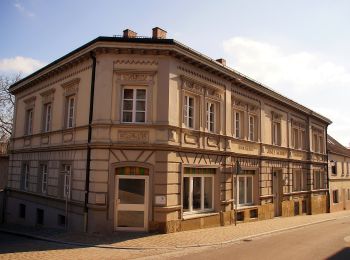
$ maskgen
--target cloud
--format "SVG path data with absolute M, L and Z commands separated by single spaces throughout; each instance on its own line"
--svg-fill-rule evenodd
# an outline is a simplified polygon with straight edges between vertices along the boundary
M 17 56 L 13 58 L 10 58 L 0 59 L 0 71 L 5 72 L 11 72 L 20 73 L 25 74 L 23 75 L 29 74 L 44 66 L 45 64 L 44 62 L 31 58 L 27 57 Z
M 350 141 L 350 120 L 348 114 L 349 109 L 347 106 L 350 100 L 350 71 L 345 67 L 323 59 L 320 55 L 308 51 L 289 52 L 277 46 L 271 44 L 242 37 L 234 37 L 223 42 L 224 51 L 227 55 L 227 61 L 232 67 L 254 79 L 276 90 L 286 96 L 326 116 L 334 122 L 330 127 L 330 132 L 335 136 L 332 136 L 345 145 L 348 145 Z
M 14 7 L 21 13 L 29 17 L 34 17 L 35 15 L 34 13 L 27 10 L 23 5 L 18 2 L 16 2 L 15 4 L 14 2 Z

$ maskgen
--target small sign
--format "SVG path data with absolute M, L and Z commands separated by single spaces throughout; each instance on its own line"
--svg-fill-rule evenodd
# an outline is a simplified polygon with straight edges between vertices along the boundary
M 155 196 L 155 204 L 158 205 L 165 206 L 166 204 L 166 196 L 162 195 L 159 195 Z

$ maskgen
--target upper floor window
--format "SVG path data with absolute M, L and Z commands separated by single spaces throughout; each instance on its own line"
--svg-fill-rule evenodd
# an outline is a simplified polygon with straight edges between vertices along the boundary
M 27 109 L 26 112 L 26 116 L 25 133 L 27 135 L 31 135 L 33 132 L 33 114 L 34 112 L 32 107 L 31 109 Z
M 293 182 L 293 187 L 292 185 L 293 191 L 306 191 L 307 189 L 307 173 L 306 171 L 298 170 L 293 170 L 292 174 Z
M 243 113 L 239 111 L 235 111 L 234 114 L 234 132 L 235 132 L 234 136 L 237 138 L 243 138 Z
M 39 183 L 37 184 L 41 186 L 41 192 L 45 194 L 47 193 L 47 186 L 48 180 L 47 175 L 48 177 L 48 171 L 47 164 L 42 164 L 40 165 L 41 179 L 41 183 Z
M 73 95 L 68 97 L 67 96 L 66 109 L 66 127 L 68 128 L 72 128 L 74 127 L 75 117 L 75 106 L 76 100 L 75 95 Z
M 249 115 L 249 124 L 248 128 L 249 132 L 248 136 L 250 141 L 255 141 L 256 139 L 256 120 L 255 116 L 251 115 Z
M 184 123 L 186 127 L 190 128 L 194 128 L 194 97 L 186 95 L 185 94 L 184 107 Z
M 52 108 L 52 104 L 50 103 L 48 103 L 44 105 L 44 115 L 43 117 L 44 121 L 43 126 L 44 132 L 49 132 L 51 128 Z
M 123 91 L 122 114 L 122 122 L 139 123 L 144 123 L 146 120 L 146 89 L 140 88 L 124 88 Z
M 281 123 L 279 122 L 273 122 L 272 135 L 272 143 L 275 145 L 281 145 Z
M 337 162 L 332 160 L 330 161 L 331 169 L 331 174 L 333 175 L 337 175 Z
M 313 152 L 320 153 L 324 153 L 324 140 L 323 135 L 321 130 L 313 129 L 312 142 L 312 148 Z
M 209 132 L 215 132 L 215 104 L 210 102 L 208 102 L 207 105 L 207 109 L 206 113 L 207 117 L 207 128 Z

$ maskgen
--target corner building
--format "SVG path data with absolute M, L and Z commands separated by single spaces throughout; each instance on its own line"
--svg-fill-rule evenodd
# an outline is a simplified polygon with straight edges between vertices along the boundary
M 224 59 L 214 60 L 172 39 L 166 39 L 166 31 L 155 27 L 152 38 L 138 37 L 135 32 L 126 29 L 121 37 L 99 37 L 11 86 L 10 90 L 16 97 L 15 125 L 11 145 L 7 198 L 6 221 L 34 225 L 65 227 L 69 229 L 105 232 L 117 230 L 139 230 L 169 232 L 232 224 L 234 220 L 234 199 L 237 191 L 237 221 L 246 222 L 282 216 L 323 213 L 327 211 L 328 192 L 327 181 L 326 132 L 330 120 L 293 101 L 226 66 Z M 233 174 L 236 162 L 240 163 L 242 171 L 237 177 Z

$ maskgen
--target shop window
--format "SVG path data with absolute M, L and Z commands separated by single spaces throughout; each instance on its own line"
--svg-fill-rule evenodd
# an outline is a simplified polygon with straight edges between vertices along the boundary
M 146 89 L 142 88 L 130 87 L 123 89 L 122 115 L 122 121 L 125 123 L 142 123 L 146 122 Z
M 183 189 L 183 209 L 185 213 L 192 213 L 210 211 L 214 208 L 213 204 L 214 194 L 214 184 L 215 168 L 184 168 Z
M 333 190 L 332 192 L 333 198 L 333 202 L 334 204 L 339 203 L 339 191 L 337 190 Z

